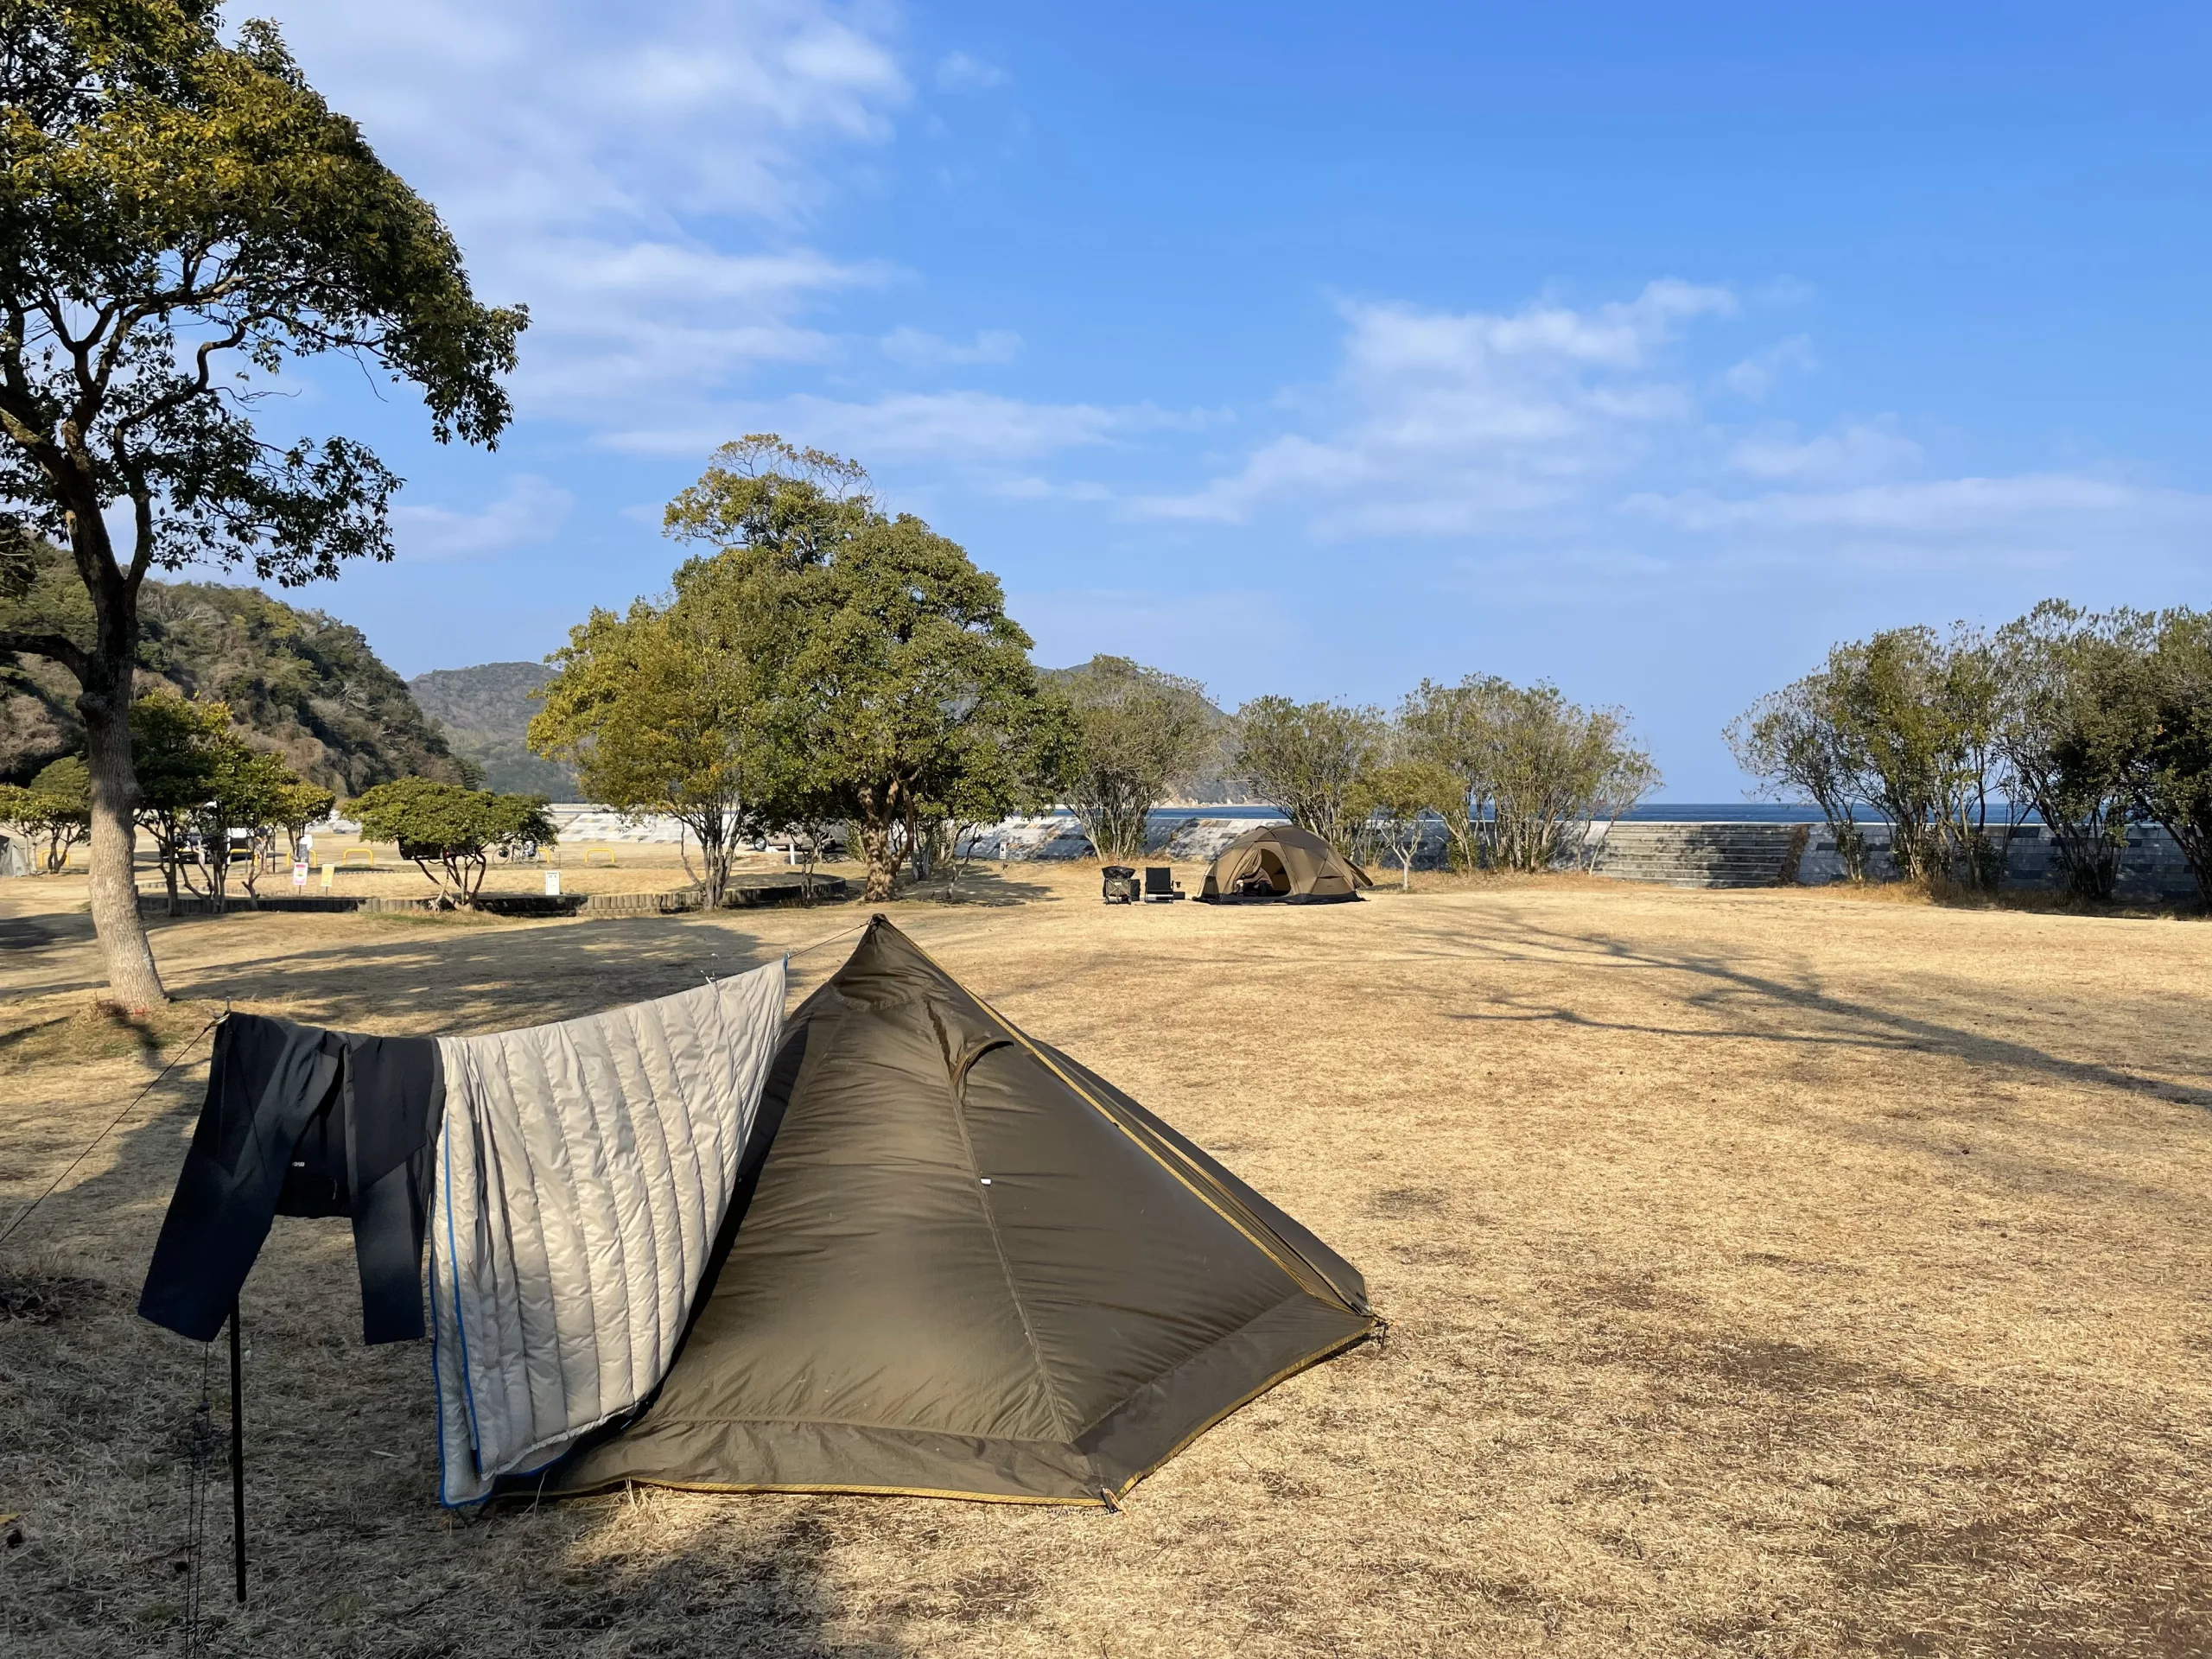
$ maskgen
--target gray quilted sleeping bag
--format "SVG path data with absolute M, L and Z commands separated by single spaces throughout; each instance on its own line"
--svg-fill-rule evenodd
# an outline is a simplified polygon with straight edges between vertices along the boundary
M 780 961 L 739 977 L 585 1019 L 478 1037 L 438 1039 L 446 1094 L 434 1180 L 429 1259 L 442 1501 L 459 1505 L 487 1497 L 497 1478 L 549 1465 L 587 1431 L 633 1408 L 658 1384 L 671 1363 L 727 1208 L 781 1026 L 786 975 Z

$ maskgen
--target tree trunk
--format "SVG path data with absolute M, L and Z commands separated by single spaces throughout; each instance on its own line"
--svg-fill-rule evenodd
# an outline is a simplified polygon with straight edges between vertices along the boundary
M 802 904 L 811 906 L 816 901 L 815 878 L 823 839 L 827 832 L 827 823 L 821 820 L 809 820 L 802 825 L 806 836 L 806 852 L 803 867 L 803 884 Z
M 230 847 L 227 822 L 219 822 L 202 830 L 202 858 L 209 885 L 210 908 L 213 913 L 219 916 L 226 915 L 230 867 Z M 212 839 L 215 843 L 214 855 L 211 861 L 207 855 L 207 842 Z
M 111 610 L 101 617 L 98 645 L 87 656 L 88 672 L 77 704 L 86 727 L 92 798 L 88 890 L 89 906 L 110 992 L 125 1007 L 143 1010 L 168 1001 L 138 909 L 135 866 L 137 785 L 132 765 L 129 713 L 133 685 L 137 618 L 134 601 L 122 616 Z
M 900 854 L 894 843 L 888 816 L 868 813 L 863 817 L 860 828 L 867 874 L 863 897 L 864 902 L 880 904 L 893 898 Z
M 703 907 L 710 912 L 719 911 L 727 894 L 731 861 L 730 826 L 726 814 L 717 808 L 710 821 L 704 819 L 697 828 L 702 843 Z M 707 831 L 715 831 L 711 838 Z

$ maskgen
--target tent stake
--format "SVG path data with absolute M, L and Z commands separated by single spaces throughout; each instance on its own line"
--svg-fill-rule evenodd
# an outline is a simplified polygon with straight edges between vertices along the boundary
M 241 1352 L 238 1306 L 235 1297 L 230 1316 L 231 1412 L 231 1467 L 232 1492 L 234 1561 L 236 1600 L 242 1605 L 246 1601 L 246 1567 L 245 1484 L 243 1456 L 243 1409 Z

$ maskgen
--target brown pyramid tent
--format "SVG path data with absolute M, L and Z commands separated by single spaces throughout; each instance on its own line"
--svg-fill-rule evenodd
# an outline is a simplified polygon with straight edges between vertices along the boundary
M 1276 900 L 1297 903 L 1341 902 L 1357 899 L 1357 888 L 1373 886 L 1371 879 L 1357 866 L 1341 857 L 1320 836 L 1287 823 L 1272 823 L 1249 830 L 1225 846 L 1207 871 L 1199 897 L 1205 902 L 1224 903 Z
M 1003 1020 L 879 917 L 845 966 L 792 1016 L 766 1086 L 721 1260 L 680 1354 L 655 1398 L 628 1424 L 556 1467 L 541 1489 L 575 1493 L 632 1480 L 710 1491 L 861 1491 L 1095 1505 L 1121 1494 L 1208 1427 L 1282 1379 L 1363 1339 L 1376 1329 L 1358 1273 L 1292 1219 L 1110 1084 Z

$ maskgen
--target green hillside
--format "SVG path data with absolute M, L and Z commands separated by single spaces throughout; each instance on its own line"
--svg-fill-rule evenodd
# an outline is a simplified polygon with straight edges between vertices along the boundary
M 407 683 L 418 706 L 439 725 L 454 753 L 482 767 L 486 786 L 501 791 L 541 794 L 560 801 L 581 799 L 581 788 L 570 769 L 530 753 L 525 743 L 526 725 L 540 706 L 531 696 L 552 677 L 552 670 L 541 662 L 510 662 L 425 672 Z
M 377 657 L 360 631 L 318 611 L 297 608 L 248 586 L 148 581 L 141 600 L 140 690 L 164 682 L 192 696 L 222 699 L 244 732 L 286 760 L 300 774 L 346 796 L 408 774 L 463 782 L 474 774 L 414 702 L 404 682 Z M 41 657 L 0 654 L 0 781 L 24 781 L 53 758 L 82 749 L 74 680 L 57 664 Z M 73 574 L 53 555 L 26 591 L 0 597 L 0 615 L 9 625 L 55 630 L 71 637 L 89 637 L 89 607 Z

